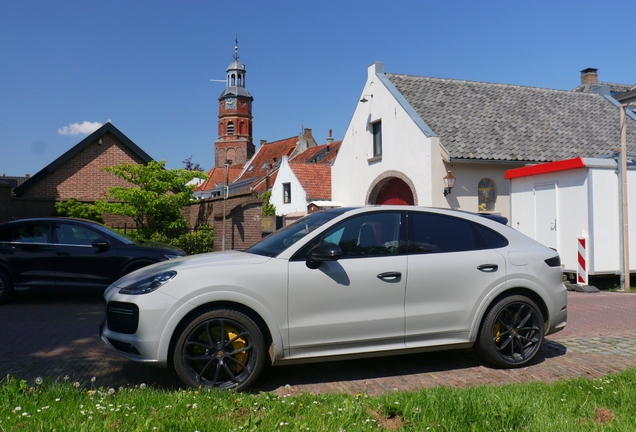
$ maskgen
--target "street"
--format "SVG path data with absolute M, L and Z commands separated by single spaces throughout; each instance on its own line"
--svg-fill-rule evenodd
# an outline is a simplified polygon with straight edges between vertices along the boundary
M 414 390 L 442 385 L 462 387 L 482 384 L 497 385 L 536 381 L 547 382 L 567 378 L 596 378 L 636 366 L 636 295 L 604 292 L 597 293 L 568 292 L 568 327 L 563 331 L 548 337 L 535 362 L 527 368 L 502 370 L 489 367 L 473 351 L 450 351 L 270 368 L 264 372 L 255 390 L 282 394 L 306 392 L 322 393 L 331 392 L 380 394 L 396 390 Z M 0 378 L 10 374 L 31 383 L 38 377 L 62 380 L 66 377 L 72 382 L 88 383 L 95 376 L 94 386 L 108 388 L 143 384 L 170 389 L 182 387 L 176 375 L 166 370 L 132 362 L 120 356 L 98 338 L 98 327 L 105 313 L 100 291 L 57 290 L 53 292 L 31 290 L 17 292 L 12 302 L 0 308 Z

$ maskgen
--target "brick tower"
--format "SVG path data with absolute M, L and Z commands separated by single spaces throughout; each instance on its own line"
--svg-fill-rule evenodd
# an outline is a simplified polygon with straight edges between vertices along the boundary
M 218 138 L 215 142 L 215 166 L 221 168 L 226 163 L 242 166 L 254 155 L 255 147 L 252 141 L 252 106 L 253 98 L 245 87 L 245 66 L 239 62 L 238 43 L 236 41 L 234 60 L 228 67 L 226 71 L 226 87 L 219 97 Z

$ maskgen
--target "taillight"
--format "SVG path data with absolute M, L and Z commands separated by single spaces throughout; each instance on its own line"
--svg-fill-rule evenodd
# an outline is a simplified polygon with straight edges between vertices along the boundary
M 560 267 L 561 265 L 560 256 L 558 255 L 556 256 L 545 260 L 545 262 L 546 264 L 551 267 Z

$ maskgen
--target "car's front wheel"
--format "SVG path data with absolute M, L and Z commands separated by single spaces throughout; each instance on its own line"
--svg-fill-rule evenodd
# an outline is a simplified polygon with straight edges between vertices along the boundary
M 174 351 L 174 368 L 183 383 L 191 387 L 206 387 L 242 390 L 250 387 L 255 382 L 262 370 L 265 363 L 266 350 L 262 333 L 254 322 L 244 314 L 231 310 L 213 310 L 201 314 L 192 319 L 179 334 Z
M 500 367 L 517 367 L 525 365 L 533 359 L 542 345 L 544 333 L 544 321 L 539 309 L 533 301 L 524 296 L 514 295 L 502 299 L 492 306 L 483 320 L 478 341 L 478 348 L 481 355 L 489 362 Z
M 13 286 L 12 282 L 10 278 L 4 271 L 0 270 L 0 304 L 3 304 L 7 302 L 13 291 Z

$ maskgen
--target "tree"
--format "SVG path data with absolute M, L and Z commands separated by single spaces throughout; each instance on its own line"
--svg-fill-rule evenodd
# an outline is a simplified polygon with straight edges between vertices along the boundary
M 193 163 L 192 160 L 192 155 L 181 162 L 185 165 L 185 169 L 189 171 L 204 171 L 204 169 L 197 163 Z
M 104 171 L 110 172 L 134 185 L 130 187 L 117 186 L 109 188 L 106 197 L 109 201 L 98 201 L 94 204 L 100 212 L 129 216 L 134 220 L 142 234 L 148 238 L 152 232 L 161 232 L 165 233 L 174 228 L 184 228 L 188 226 L 180 211 L 182 207 L 195 200 L 193 193 L 194 186 L 186 184 L 195 178 L 206 179 L 207 175 L 201 171 L 190 171 L 186 169 L 165 169 L 165 161 L 152 161 L 145 165 L 123 163 L 110 167 L 103 168 Z
M 271 203 L 271 191 L 266 191 L 258 195 L 263 201 L 262 212 L 262 216 L 275 216 L 276 214 L 276 210 L 275 205 Z
M 67 201 L 59 201 L 55 203 L 54 216 L 65 217 L 72 217 L 93 220 L 97 222 L 104 223 L 100 213 L 94 204 L 83 203 L 75 198 L 71 198 Z

